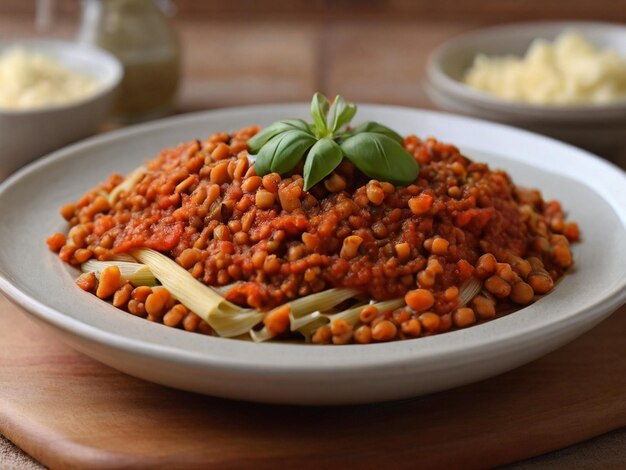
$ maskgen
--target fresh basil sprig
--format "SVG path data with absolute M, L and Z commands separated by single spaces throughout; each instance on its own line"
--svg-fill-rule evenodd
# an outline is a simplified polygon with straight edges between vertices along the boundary
M 339 94 L 331 105 L 326 97 L 319 93 L 314 94 L 311 104 L 312 125 L 300 119 L 290 119 L 277 121 L 247 141 L 251 154 L 256 154 L 255 167 L 257 175 L 261 176 L 273 172 L 284 174 L 294 169 L 302 159 L 306 158 L 303 170 L 304 189 L 308 190 L 326 177 L 346 158 L 367 176 L 400 185 L 407 185 L 414 182 L 419 172 L 419 166 L 416 161 L 402 146 L 403 138 L 394 131 L 376 122 L 366 122 L 352 129 L 348 129 L 350 122 L 356 113 L 356 105 L 346 102 Z

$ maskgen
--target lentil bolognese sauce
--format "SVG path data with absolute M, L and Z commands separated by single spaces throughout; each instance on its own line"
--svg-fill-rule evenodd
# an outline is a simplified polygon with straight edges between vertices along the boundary
M 538 191 L 516 187 L 507 173 L 470 160 L 452 145 L 410 135 L 400 143 L 419 171 L 407 185 L 368 177 L 346 143 L 355 133 L 343 122 L 345 134 L 319 133 L 310 125 L 313 137 L 306 159 L 312 159 L 318 141 L 333 138 L 345 151 L 333 166 L 318 171 L 301 157 L 283 174 L 267 168 L 257 175 L 261 150 L 255 164 L 249 153 L 249 140 L 259 136 L 259 127 L 248 127 L 232 133 L 217 133 L 202 141 L 196 140 L 162 151 L 156 158 L 124 178 L 116 174 L 60 211 L 71 227 L 68 234 L 56 233 L 48 239 L 48 245 L 64 261 L 85 271 L 76 282 L 79 287 L 134 315 L 170 326 L 217 336 L 238 337 L 249 333 L 256 340 L 305 338 L 315 344 L 369 343 L 428 336 L 495 318 L 503 307 L 530 304 L 537 296 L 548 293 L 573 264 L 569 243 L 580 239 L 577 224 L 567 221 L 560 203 L 544 201 Z M 333 110 L 321 104 L 322 115 L 330 121 Z M 273 142 L 266 134 L 256 146 Z

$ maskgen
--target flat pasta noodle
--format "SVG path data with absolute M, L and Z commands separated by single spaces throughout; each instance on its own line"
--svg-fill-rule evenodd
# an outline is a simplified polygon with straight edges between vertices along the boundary
M 110 204 L 114 204 L 119 198 L 122 192 L 128 192 L 132 190 L 141 180 L 146 174 L 147 170 L 144 166 L 140 166 L 127 175 L 121 184 L 117 185 L 108 195 L 107 198 Z

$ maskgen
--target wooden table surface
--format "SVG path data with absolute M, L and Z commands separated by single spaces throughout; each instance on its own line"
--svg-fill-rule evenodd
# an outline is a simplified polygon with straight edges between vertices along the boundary
M 322 14 L 311 20 L 296 20 L 294 16 L 278 15 L 278 19 L 261 15 L 257 19 L 233 14 L 218 14 L 218 10 L 198 6 L 201 16 L 195 16 L 192 9 L 175 21 L 183 48 L 183 79 L 176 102 L 176 113 L 244 104 L 298 101 L 307 101 L 314 91 L 319 90 L 330 95 L 341 93 L 351 101 L 396 104 L 426 108 L 433 108 L 423 91 L 424 67 L 428 53 L 433 47 L 454 35 L 489 23 L 532 18 L 529 6 L 502 6 L 509 2 L 489 2 L 492 14 L 472 14 L 474 2 L 463 0 L 460 15 L 454 17 L 441 12 L 445 5 L 449 8 L 454 2 L 442 2 L 440 6 L 424 7 L 417 13 L 403 2 L 396 2 L 396 15 L 385 16 L 372 11 L 366 16 L 351 16 L 344 7 L 335 19 Z M 14 16 L 3 14 L 0 4 L 0 40 L 36 35 L 30 17 L 22 15 L 23 2 L 8 0 L 18 14 Z M 602 4 L 606 8 L 594 16 L 599 19 L 622 21 L 626 20 L 626 4 L 621 0 L 592 2 L 586 0 L 570 5 L 570 17 L 583 17 L 594 10 L 594 4 Z M 47 35 L 71 39 L 75 31 L 74 18 L 61 18 Z M 558 2 L 548 0 L 544 2 L 550 17 L 558 17 Z M 605 463 L 610 464 L 617 454 L 614 449 L 605 453 Z M 615 434 L 619 446 L 625 443 L 624 434 Z M 181 2 L 185 8 L 188 2 Z

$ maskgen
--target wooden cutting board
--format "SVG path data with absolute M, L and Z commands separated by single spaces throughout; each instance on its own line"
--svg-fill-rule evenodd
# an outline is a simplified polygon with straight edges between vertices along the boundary
M 391 464 L 408 468 L 462 468 L 489 467 L 509 463 L 570 445 L 626 425 L 626 306 L 586 335 L 551 355 L 504 375 L 472 385 L 418 399 L 364 406 L 315 408 L 270 406 L 230 401 L 170 389 L 127 376 L 79 354 L 27 319 L 22 312 L 0 296 L 0 431 L 29 454 L 51 468 L 253 468 L 331 468 L 348 467 L 376 468 Z M 599 462 L 601 468 L 617 468 L 618 461 Z

